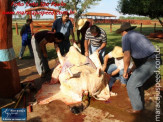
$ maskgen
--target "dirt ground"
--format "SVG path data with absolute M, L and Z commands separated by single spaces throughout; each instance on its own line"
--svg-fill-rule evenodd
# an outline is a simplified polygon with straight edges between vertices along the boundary
M 40 78 L 37 72 L 35 67 L 34 60 L 32 59 L 24 59 L 20 60 L 17 60 L 21 82 L 24 81 L 31 81 L 33 82 L 36 89 L 29 95 L 28 94 L 26 95 L 27 103 L 24 103 L 23 99 L 18 107 L 22 107 L 25 105 L 27 106 L 27 122 L 122 122 L 120 121 L 129 122 L 154 122 L 156 114 L 155 113 L 155 104 L 156 102 L 155 97 L 156 91 L 154 86 L 150 87 L 150 89 L 149 86 L 143 88 L 148 89 L 145 92 L 145 108 L 146 108 L 144 112 L 140 114 L 131 114 L 126 111 L 127 109 L 131 108 L 131 105 L 128 97 L 126 88 L 121 86 L 120 82 L 116 82 L 113 86 L 112 91 L 118 94 L 117 96 L 112 97 L 106 102 L 102 101 L 98 101 L 92 98 L 89 107 L 80 114 L 79 115 L 75 115 L 70 112 L 69 107 L 62 102 L 60 101 L 54 101 L 48 104 L 44 105 L 33 105 L 33 111 L 29 113 L 29 106 L 28 102 L 33 102 L 35 101 L 34 96 L 36 93 L 41 87 L 42 83 L 47 82 L 51 80 L 50 74 L 45 78 Z M 55 67 L 57 61 L 55 60 L 50 60 L 49 63 L 50 68 L 53 69 L 53 67 Z M 153 85 L 154 84 L 150 81 L 155 81 L 151 79 L 146 83 Z M 163 113 L 162 115 L 163 110 L 160 110 L 161 112 L 160 118 L 163 118 Z M 163 89 L 161 89 L 161 95 L 162 97 L 163 93 Z M 163 101 L 161 97 L 161 106 L 163 109 L 162 105 Z M 161 86 L 163 86 L 163 81 L 161 81 Z M 1 122 L 1 117 L 0 120 Z

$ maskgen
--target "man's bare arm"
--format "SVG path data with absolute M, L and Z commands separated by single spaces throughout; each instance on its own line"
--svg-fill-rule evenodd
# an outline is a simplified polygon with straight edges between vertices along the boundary
M 46 44 L 48 43 L 45 38 L 39 43 L 41 44 L 39 44 L 43 53 L 44 57 L 47 57 Z
M 105 42 L 103 42 L 101 46 L 97 49 L 98 52 L 104 48 L 104 46 L 105 48 L 107 43 Z
M 109 58 L 109 55 L 105 55 L 104 59 L 104 63 L 102 68 L 104 72 L 105 70 L 106 69 Z
M 130 62 L 131 56 L 130 51 L 125 51 L 124 54 L 124 59 L 123 57 L 124 63 L 124 76 L 123 74 L 124 78 L 128 78 L 128 74 L 127 71 L 130 64 Z
M 85 56 L 89 56 L 89 55 L 88 42 L 90 40 L 85 40 L 84 42 L 85 52 Z

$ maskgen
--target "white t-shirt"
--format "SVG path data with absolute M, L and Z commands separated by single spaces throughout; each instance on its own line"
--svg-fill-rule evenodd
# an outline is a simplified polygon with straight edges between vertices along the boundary
M 119 60 L 118 60 L 115 58 L 114 57 L 115 63 L 115 64 L 119 70 L 124 69 L 124 63 L 123 58 Z M 131 60 L 130 63 L 129 68 L 131 68 L 133 66 L 133 62 Z M 112 58 L 113 58 L 112 55 L 111 51 L 109 54 L 108 52 L 109 57 Z

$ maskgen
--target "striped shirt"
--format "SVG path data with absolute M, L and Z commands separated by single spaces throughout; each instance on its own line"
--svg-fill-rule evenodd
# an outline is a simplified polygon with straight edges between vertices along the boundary
M 95 47 L 97 47 L 102 46 L 100 45 L 104 42 L 107 42 L 107 36 L 105 32 L 101 27 L 100 30 L 100 34 L 99 35 L 95 37 L 96 36 L 91 35 L 90 28 L 88 28 L 86 32 L 85 39 L 86 40 L 90 40 L 91 45 Z
M 149 56 L 155 52 L 155 48 L 151 42 L 143 35 L 137 32 L 133 31 L 129 31 L 127 34 L 122 37 L 122 44 L 123 52 L 125 51 L 129 51 L 131 52 L 131 56 L 136 59 L 139 59 L 144 58 Z

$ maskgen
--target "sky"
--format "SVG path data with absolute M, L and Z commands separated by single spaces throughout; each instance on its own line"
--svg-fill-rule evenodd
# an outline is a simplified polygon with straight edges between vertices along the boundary
M 105 13 L 109 13 L 114 15 L 118 17 L 121 16 L 123 16 L 116 10 L 118 3 L 119 0 L 103 0 L 97 3 L 99 3 L 99 4 L 95 6 L 92 6 L 92 8 L 87 10 L 89 11 L 87 12 L 94 12 Z
M 119 16 L 124 16 L 121 14 L 116 10 L 118 3 L 119 0 L 102 0 L 98 2 L 98 5 L 92 6 L 91 7 L 91 8 L 86 11 L 89 12 L 94 12 L 105 13 L 109 13 L 114 15 L 118 17 L 115 18 L 119 18 Z M 16 11 L 25 11 L 23 10 L 30 8 L 28 7 L 22 6 L 18 6 L 16 9 Z M 52 15 L 48 16 L 50 15 L 43 15 L 45 16 L 41 16 L 41 18 L 53 18 L 53 16 Z M 51 6 L 50 7 L 51 9 Z

